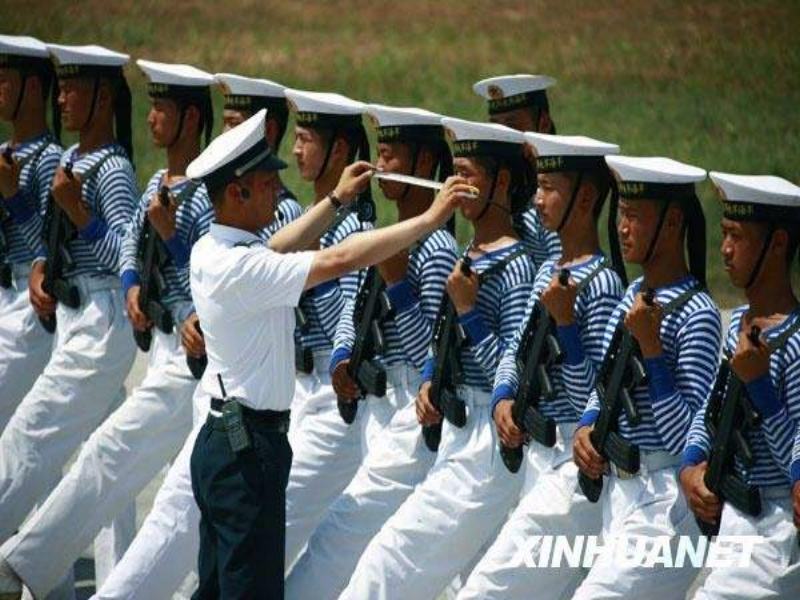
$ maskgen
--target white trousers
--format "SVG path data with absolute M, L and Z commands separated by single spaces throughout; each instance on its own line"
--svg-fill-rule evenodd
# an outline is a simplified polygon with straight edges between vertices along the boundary
M 599 501 L 603 506 L 603 541 L 619 536 L 628 536 L 630 540 L 666 536 L 673 539 L 672 550 L 674 556 L 677 535 L 689 535 L 695 540 L 701 535 L 678 483 L 678 465 L 648 472 L 644 467 L 639 475 L 629 479 L 622 479 L 616 476 L 605 477 L 603 491 Z M 666 568 L 662 565 L 652 567 L 620 560 L 612 552 L 600 555 L 573 597 L 576 600 L 594 600 L 602 598 L 646 598 L 650 600 L 673 600 L 684 597 L 699 571 L 687 560 L 682 568 Z M 654 546 L 654 542 L 643 545 L 648 553 Z
M 168 335 L 155 330 L 146 374 L 142 382 L 119 408 L 92 434 L 67 474 L 34 515 L 0 550 L 16 572 L 37 597 L 43 596 L 52 589 L 104 524 L 124 508 L 177 452 L 191 429 L 193 391 L 197 384 L 186 364 L 186 356 L 175 333 Z
M 8 289 L 0 288 L 0 391 L 0 433 L 4 429 L 19 404 L 43 370 L 49 359 L 53 345 L 53 335 L 46 332 L 40 323 L 29 301 L 28 290 L 28 279 L 29 267 L 21 265 L 14 265 L 13 270 L 12 287 Z
M 152 507 L 128 550 L 101 587 L 97 591 L 93 599 L 113 600 L 145 600 L 170 598 L 191 571 L 196 567 L 199 548 L 199 512 L 192 493 L 190 470 L 190 460 L 196 437 L 206 419 L 211 399 L 196 385 L 193 401 L 193 427 L 171 467 L 157 493 Z
M 123 299 L 116 281 L 79 278 L 78 285 L 83 303 L 76 311 L 59 304 L 57 311 L 58 322 L 54 349 L 45 368 L 19 406 L 0 437 L 0 531 L 0 541 L 7 540 L 38 501 L 48 494 L 59 480 L 63 466 L 78 447 L 107 415 L 118 398 L 134 358 L 135 348 L 129 324 L 123 312 Z
M 447 422 L 443 423 L 442 438 L 436 462 L 426 477 L 366 547 L 343 594 L 342 599 L 436 598 L 452 579 L 468 566 L 506 517 L 518 500 L 522 484 L 522 475 L 508 472 L 501 459 L 495 427 L 490 413 L 491 394 L 469 387 L 459 387 L 458 394 L 467 406 L 467 424 L 460 429 Z
M 293 401 L 289 439 L 293 452 L 293 457 L 286 494 L 286 544 L 285 563 L 288 571 L 302 551 L 312 533 L 323 519 L 331 503 L 340 495 L 356 473 L 362 458 L 360 431 L 364 405 L 360 405 L 356 420 L 348 425 L 342 419 L 337 410 L 336 394 L 331 385 L 327 369 L 331 352 L 323 351 L 315 355 L 315 372 L 308 374 L 298 374 Z
M 745 600 L 755 598 L 800 598 L 800 547 L 797 530 L 792 521 L 793 510 L 790 493 L 787 488 L 785 497 L 772 499 L 762 498 L 762 513 L 757 517 L 753 517 L 728 504 L 724 506 L 720 524 L 720 536 L 759 536 L 763 539 L 754 546 L 749 566 L 714 567 L 693 597 L 697 600 Z
M 402 366 L 387 370 L 388 388 L 385 398 L 370 397 L 359 405 L 359 411 L 363 411 L 362 438 L 366 452 L 364 460 L 353 479 L 339 498 L 330 506 L 327 514 L 309 540 L 306 550 L 299 558 L 287 579 L 285 594 L 288 599 L 336 598 L 346 585 L 359 558 L 370 540 L 424 478 L 436 456 L 425 447 L 416 417 L 414 401 L 420 383 L 419 376 L 413 368 Z
M 529 599 L 535 589 L 535 597 L 543 600 L 569 598 L 586 573 L 582 568 L 532 568 L 526 565 L 526 559 L 538 565 L 542 547 L 541 536 L 563 535 L 573 540 L 578 535 L 599 535 L 602 524 L 602 505 L 590 503 L 581 492 L 578 483 L 578 470 L 572 459 L 572 438 L 575 425 L 561 425 L 558 429 L 557 444 L 552 448 L 546 448 L 533 441 L 527 450 L 525 459 L 529 462 L 545 458 L 545 466 L 526 491 L 494 542 L 472 572 L 458 596 L 459 600 L 498 599 Z

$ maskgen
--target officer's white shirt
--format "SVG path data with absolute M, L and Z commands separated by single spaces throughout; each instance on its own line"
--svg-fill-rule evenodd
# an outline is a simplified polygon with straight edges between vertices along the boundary
M 235 397 L 244 405 L 255 409 L 288 410 L 293 396 L 295 381 L 293 332 L 295 327 L 294 308 L 298 303 L 310 270 L 314 252 L 280 254 L 268 249 L 258 237 L 244 230 L 213 223 L 208 234 L 200 239 L 192 248 L 190 284 L 193 301 L 204 333 L 208 362 L 201 384 L 204 391 L 214 397 L 222 397 L 218 379 L 220 374 L 228 397 Z

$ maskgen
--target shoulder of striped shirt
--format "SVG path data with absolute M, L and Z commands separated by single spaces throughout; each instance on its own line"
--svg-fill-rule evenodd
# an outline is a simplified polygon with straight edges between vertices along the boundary
M 432 253 L 442 249 L 453 250 L 456 254 L 458 251 L 458 246 L 456 241 L 452 235 L 447 231 L 442 229 L 437 229 L 424 239 L 422 243 L 419 247 L 418 252 L 427 254 L 428 253 Z

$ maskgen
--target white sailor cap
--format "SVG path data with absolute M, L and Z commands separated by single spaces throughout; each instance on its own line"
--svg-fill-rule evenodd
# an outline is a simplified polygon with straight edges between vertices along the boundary
M 618 145 L 594 139 L 586 136 L 558 135 L 531 132 L 527 132 L 523 134 L 526 143 L 533 147 L 537 162 L 537 173 L 590 170 L 600 167 L 606 168 L 605 156 L 618 154 L 620 149 Z
M 489 114 L 495 114 L 509 111 L 528 106 L 535 106 L 546 108 L 547 104 L 546 90 L 556 84 L 556 80 L 546 75 L 516 74 L 488 78 L 477 82 L 472 86 L 475 93 L 484 97 L 489 101 Z
M 409 107 L 395 107 L 377 104 L 367 104 L 366 109 L 367 116 L 377 133 L 377 141 L 385 143 L 398 142 L 439 142 L 444 141 L 444 132 L 441 121 L 442 116 L 424 109 Z
M 367 105 L 335 93 L 316 92 L 286 89 L 285 93 L 288 104 L 295 113 L 296 123 L 301 126 L 306 126 L 328 128 L 353 128 L 361 126 L 361 116 Z
M 174 97 L 208 95 L 209 87 L 215 80 L 211 74 L 186 64 L 173 64 L 156 62 L 142 59 L 138 59 L 136 63 L 148 79 L 148 94 L 153 97 Z
M 716 172 L 710 172 L 709 176 L 714 184 L 723 204 L 723 214 L 725 218 L 743 221 L 785 221 L 800 222 L 800 187 L 780 177 L 768 176 L 741 175 Z
M 276 82 L 265 79 L 247 77 L 229 73 L 218 73 L 213 76 L 225 96 L 224 109 L 243 110 L 250 112 L 255 112 L 261 108 L 286 110 L 285 86 Z
M 271 152 L 264 135 L 266 110 L 262 109 L 238 126 L 216 137 L 197 158 L 188 165 L 186 173 L 189 178 L 203 181 L 211 194 L 232 181 L 252 171 L 273 171 L 285 168 L 287 164 Z
M 48 51 L 57 61 L 56 71 L 59 78 L 77 77 L 108 76 L 121 75 L 123 66 L 129 62 L 129 55 L 117 52 L 97 45 L 71 46 L 55 44 L 47 44 Z
M 630 199 L 678 200 L 695 196 L 694 184 L 706 180 L 706 170 L 664 157 L 607 156 L 605 160 L 617 180 L 620 197 Z
M 49 60 L 50 56 L 46 44 L 35 38 L 27 36 L 22 36 L 6 35 L 0 34 L 0 67 L 12 66 L 13 59 L 24 58 L 40 60 L 42 59 Z
M 452 146 L 453 157 L 468 157 L 480 155 L 485 155 L 503 157 L 517 157 L 522 155 L 524 139 L 523 133 L 499 124 L 474 122 L 455 118 L 443 117 L 441 122 L 448 140 Z

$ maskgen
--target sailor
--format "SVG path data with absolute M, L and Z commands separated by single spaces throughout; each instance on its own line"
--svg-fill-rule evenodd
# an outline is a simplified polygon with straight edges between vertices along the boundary
M 286 87 L 273 81 L 227 73 L 216 73 L 214 77 L 224 94 L 223 132 L 239 125 L 262 108 L 267 108 L 267 115 L 265 135 L 268 143 L 277 155 L 288 128 L 289 110 L 285 95 Z M 273 233 L 302 214 L 302 208 L 293 192 L 286 187 L 281 179 L 278 206 L 276 217 L 264 231 L 267 238 Z
M 330 362 L 334 389 L 345 411 L 354 411 L 361 420 L 360 436 L 364 454 L 363 462 L 343 493 L 331 505 L 287 579 L 288 598 L 335 598 L 347 583 L 348 576 L 369 540 L 429 470 L 435 455 L 423 445 L 413 406 L 447 278 L 457 259 L 457 244 L 450 233 L 438 229 L 410 248 L 405 248 L 366 273 L 357 297 L 349 300 L 339 321 Z M 365 111 L 377 132 L 377 169 L 382 172 L 416 176 L 431 180 L 439 172 L 452 173 L 452 160 L 441 123 L 441 116 L 421 109 L 368 105 Z M 432 190 L 400 182 L 381 180 L 380 185 L 385 197 L 396 205 L 397 221 L 404 222 L 426 212 L 434 197 Z M 343 422 L 335 401 L 328 411 L 331 419 Z M 369 366 L 374 375 L 369 378 L 360 374 Z M 381 331 L 382 343 L 376 340 L 375 326 Z M 317 491 L 321 477 L 308 486 Z M 369 314 L 371 293 L 375 309 Z M 382 387 L 375 381 L 385 377 Z
M 180 329 L 193 311 L 188 278 L 190 248 L 209 228 L 212 212 L 204 185 L 185 179 L 186 166 L 200 153 L 201 136 L 205 130 L 208 142 L 213 124 L 210 92 L 213 76 L 190 66 L 140 60 L 136 61 L 148 79 L 148 92 L 152 103 L 148 118 L 153 143 L 166 151 L 167 167 L 158 170 L 150 179 L 122 245 L 121 258 L 121 281 L 127 297 L 127 310 L 139 348 L 150 353 L 144 379 L 120 407 L 91 435 L 69 472 L 23 527 L 0 550 L 1 554 L 36 597 L 45 597 L 74 563 L 101 527 L 123 509 L 179 450 L 192 426 L 192 395 L 197 382 L 190 371 L 180 343 Z M 98 471 L 97 464 L 107 465 Z
M 28 297 L 28 278 L 31 263 L 40 250 L 42 235 L 41 228 L 47 205 L 52 179 L 62 151 L 58 142 L 60 123 L 58 106 L 52 101 L 51 129 L 47 123 L 47 106 L 50 98 L 57 98 L 57 86 L 54 69 L 46 45 L 37 39 L 23 36 L 0 35 L 0 119 L 11 124 L 13 136 L 0 147 L 0 279 L 0 387 L 3 391 L 0 401 L 0 433 L 20 402 L 44 368 L 50 356 L 53 339 L 39 323 Z M 30 218 L 35 213 L 39 218 Z
M 477 200 L 461 203 L 461 215 L 472 224 L 473 238 L 460 261 L 454 267 L 447 280 L 447 310 L 453 311 L 452 325 L 437 332 L 436 350 L 426 363 L 415 407 L 418 423 L 425 428 L 425 446 L 432 449 L 431 428 L 442 427 L 435 465 L 366 547 L 341 598 L 435 598 L 451 580 L 469 565 L 484 544 L 488 542 L 519 497 L 521 480 L 507 471 L 498 457 L 498 442 L 491 416 L 491 389 L 498 363 L 520 325 L 533 288 L 535 273 L 532 259 L 513 228 L 514 200 L 510 193 L 526 173 L 528 162 L 523 155 L 523 133 L 503 126 L 445 118 L 441 120 L 452 143 L 455 172 L 479 190 Z M 450 345 L 455 352 L 451 356 L 439 341 L 458 325 L 464 333 L 464 341 Z M 515 199 L 527 204 L 529 198 Z
M 353 201 L 369 182 L 373 167 L 362 160 L 344 170 L 341 183 L 304 215 L 275 234 L 266 247 L 256 234 L 274 217 L 278 186 L 275 172 L 286 165 L 272 153 L 263 136 L 265 112 L 261 111 L 242 125 L 218 137 L 188 168 L 187 175 L 205 181 L 217 216 L 208 234 L 193 248 L 191 266 L 192 296 L 205 331 L 209 363 L 200 385 L 213 397 L 208 419 L 198 435 L 191 462 L 193 491 L 201 512 L 199 566 L 200 584 L 196 598 L 229 597 L 283 598 L 285 493 L 292 453 L 286 436 L 294 384 L 290 360 L 294 353 L 294 311 L 303 290 L 388 258 L 447 221 L 467 186 L 454 177 L 426 213 L 388 228 L 359 234 L 331 249 L 295 252 L 298 248 L 307 248 L 332 221 L 338 208 Z
M 61 115 L 66 130 L 78 132 L 79 142 L 65 152 L 52 182 L 49 225 L 73 232 L 60 241 L 49 235 L 49 247 L 37 252 L 30 279 L 30 297 L 39 318 L 55 331 L 55 344 L 50 360 L 11 418 L 0 439 L 0 540 L 5 541 L 17 529 L 31 508 L 46 497 L 60 479 L 62 468 L 73 453 L 123 397 L 123 383 L 133 362 L 135 347 L 125 315 L 118 268 L 124 234 L 130 223 L 138 194 L 131 160 L 130 93 L 122 70 L 129 56 L 97 46 L 48 46 L 49 49 L 57 61 Z M 40 219 L 38 211 L 29 218 Z
M 535 132 L 549 134 L 556 134 L 556 128 L 551 116 L 547 90 L 556 84 L 556 80 L 546 75 L 517 74 L 496 76 L 476 82 L 473 86 L 474 92 L 487 100 L 489 120 L 522 132 Z M 548 259 L 557 259 L 561 252 L 557 231 L 551 231 L 544 227 L 533 204 L 534 180 L 533 190 L 521 189 L 520 193 L 531 192 L 531 206 L 526 206 L 524 211 L 515 216 L 514 226 L 522 240 L 528 247 L 537 269 Z M 534 163 L 535 159 L 528 153 L 526 144 L 526 156 Z
M 702 522 L 717 524 L 719 536 L 760 536 L 748 563 L 730 568 L 712 568 L 693 598 L 716 598 L 797 597 L 800 593 L 800 566 L 798 562 L 797 532 L 792 523 L 791 472 L 800 469 L 800 463 L 792 462 L 792 447 L 800 419 L 800 306 L 792 287 L 790 268 L 796 256 L 800 234 L 800 187 L 775 176 L 751 176 L 713 172 L 709 173 L 723 204 L 721 253 L 731 283 L 744 291 L 748 303 L 734 309 L 723 347 L 731 377 L 721 380 L 720 397 L 709 397 L 694 418 L 685 449 L 680 481 L 693 511 Z M 729 434 L 722 415 L 729 407 L 743 412 L 735 426 L 744 437 L 753 457 L 745 464 L 739 454 L 727 454 L 719 444 Z M 728 496 L 721 494 L 716 482 L 736 478 L 747 493 Z M 744 408 L 737 400 L 744 396 L 751 406 Z M 724 485 L 722 489 L 731 490 L 734 486 Z M 751 410 L 758 418 L 749 419 Z
M 720 313 L 705 288 L 705 220 L 694 186 L 706 178 L 705 170 L 666 158 L 650 157 L 606 156 L 606 161 L 617 181 L 619 190 L 618 229 L 625 261 L 641 265 L 644 274 L 630 285 L 608 322 L 603 341 L 605 367 L 597 377 L 603 381 L 591 392 L 573 441 L 574 458 L 581 472 L 580 485 L 586 496 L 603 503 L 602 539 L 609 542 L 623 538 L 630 546 L 617 552 L 604 552 L 598 557 L 573 598 L 676 598 L 683 594 L 697 573 L 689 561 L 675 568 L 616 559 L 637 544 L 649 551 L 666 537 L 676 544 L 678 536 L 700 534 L 677 481 L 681 454 L 691 421 L 712 387 L 721 341 Z
M 518 553 L 518 539 L 534 540 L 549 533 L 570 536 L 599 534 L 602 519 L 601 506 L 588 502 L 578 489 L 578 470 L 572 460 L 571 440 L 602 359 L 602 340 L 605 327 L 624 290 L 624 273 L 616 233 L 616 194 L 604 156 L 618 154 L 619 146 L 586 137 L 528 133 L 524 134 L 537 162 L 538 183 L 535 205 L 544 227 L 558 233 L 563 252 L 559 260 L 548 259 L 539 269 L 523 322 L 502 356 L 494 382 L 493 415 L 508 470 L 523 469 L 516 476 L 525 478 L 520 502 L 503 525 L 502 530 L 470 575 L 458 598 L 527 598 L 535 588 L 539 598 L 567 598 L 582 576 L 583 570 L 529 569 L 523 559 L 539 556 L 540 544 L 531 547 L 532 556 Z M 598 220 L 608 195 L 610 200 L 609 260 L 601 253 L 598 232 Z M 526 431 L 523 425 L 533 419 L 534 411 L 543 427 L 537 431 Z M 555 334 L 559 348 L 553 349 L 547 342 Z M 539 364 L 546 368 L 546 380 L 540 373 Z M 529 444 L 523 456 L 522 442 Z

